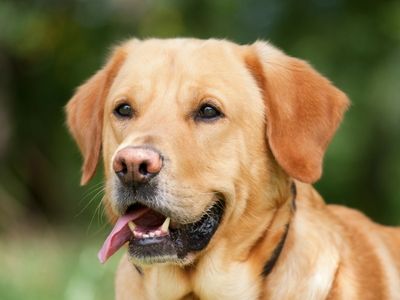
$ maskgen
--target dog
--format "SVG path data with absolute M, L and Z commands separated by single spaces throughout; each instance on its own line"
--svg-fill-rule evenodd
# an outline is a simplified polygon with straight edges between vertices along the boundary
M 105 66 L 80 87 L 66 106 L 67 124 L 83 155 L 82 186 L 92 178 L 101 155 L 104 161 L 105 185 L 104 206 L 113 228 L 99 253 L 100 262 L 104 262 L 124 245 L 129 244 L 120 264 L 116 276 L 116 299 L 241 299 L 330 299 L 400 299 L 400 230 L 375 224 L 360 212 L 344 207 L 326 204 L 311 184 L 321 177 L 324 153 L 349 105 L 347 96 L 305 62 L 287 55 L 267 42 L 258 41 L 250 45 L 240 45 L 224 40 L 185 39 L 166 39 L 130 40 L 115 47 Z

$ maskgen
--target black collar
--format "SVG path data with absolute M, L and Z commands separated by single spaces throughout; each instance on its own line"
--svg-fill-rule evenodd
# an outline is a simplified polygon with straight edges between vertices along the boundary
M 282 251 L 287 237 L 290 225 L 290 223 L 289 223 L 285 225 L 285 230 L 280 240 L 275 248 L 272 253 L 272 254 L 263 267 L 262 276 L 267 277 L 272 271 L 272 270 L 277 262 Z M 296 187 L 294 181 L 291 186 L 291 191 L 293 196 L 292 201 L 292 206 L 293 212 L 296 211 L 296 203 L 295 201 L 297 193 Z

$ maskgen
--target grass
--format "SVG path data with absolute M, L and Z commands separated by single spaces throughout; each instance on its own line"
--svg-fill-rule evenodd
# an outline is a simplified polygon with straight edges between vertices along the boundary
M 88 237 L 83 233 L 59 231 L 60 230 L 37 229 L 33 231 L 23 231 L 19 230 L 17 234 L 0 235 L 0 300 L 19 300 L 23 299 L 38 300 L 52 300 L 56 299 L 73 300 L 109 300 L 114 298 L 114 275 L 121 253 L 110 259 L 104 266 L 97 261 L 97 253 L 102 243 L 102 233 L 98 238 Z

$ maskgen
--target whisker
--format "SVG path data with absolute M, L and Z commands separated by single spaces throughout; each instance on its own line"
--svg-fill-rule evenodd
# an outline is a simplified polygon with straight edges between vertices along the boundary
M 92 195 L 92 199 L 85 204 L 85 205 L 75 217 L 77 217 L 81 215 L 93 202 L 94 201 L 95 201 L 100 194 L 105 191 L 105 188 L 103 186 L 100 188 L 98 188 L 96 193 L 93 197 Z
M 102 206 L 102 199 L 105 197 L 103 196 L 97 204 L 93 214 L 88 225 L 87 232 L 90 230 L 92 224 L 94 219 L 96 216 L 96 214 Z M 104 193 L 104 189 L 99 191 L 98 191 L 96 195 L 94 195 L 90 202 L 90 204 L 93 203 L 94 200 L 98 199 L 98 197 L 103 191 Z M 88 206 L 89 205 L 86 205 L 86 209 Z
M 103 183 L 101 182 L 98 183 L 94 185 L 95 186 L 90 187 L 88 191 L 87 190 L 81 199 L 80 198 L 80 203 L 81 203 L 88 197 L 94 193 L 95 193 L 100 189 L 103 187 Z

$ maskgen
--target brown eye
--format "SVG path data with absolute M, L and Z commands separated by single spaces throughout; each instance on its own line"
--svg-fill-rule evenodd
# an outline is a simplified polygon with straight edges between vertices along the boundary
M 133 110 L 131 106 L 130 105 L 126 103 L 122 103 L 115 108 L 114 113 L 117 117 L 124 118 L 131 118 L 133 115 Z
M 218 118 L 222 116 L 222 113 L 216 108 L 213 105 L 209 104 L 205 104 L 201 106 L 196 115 L 196 119 L 201 120 L 210 121 Z

